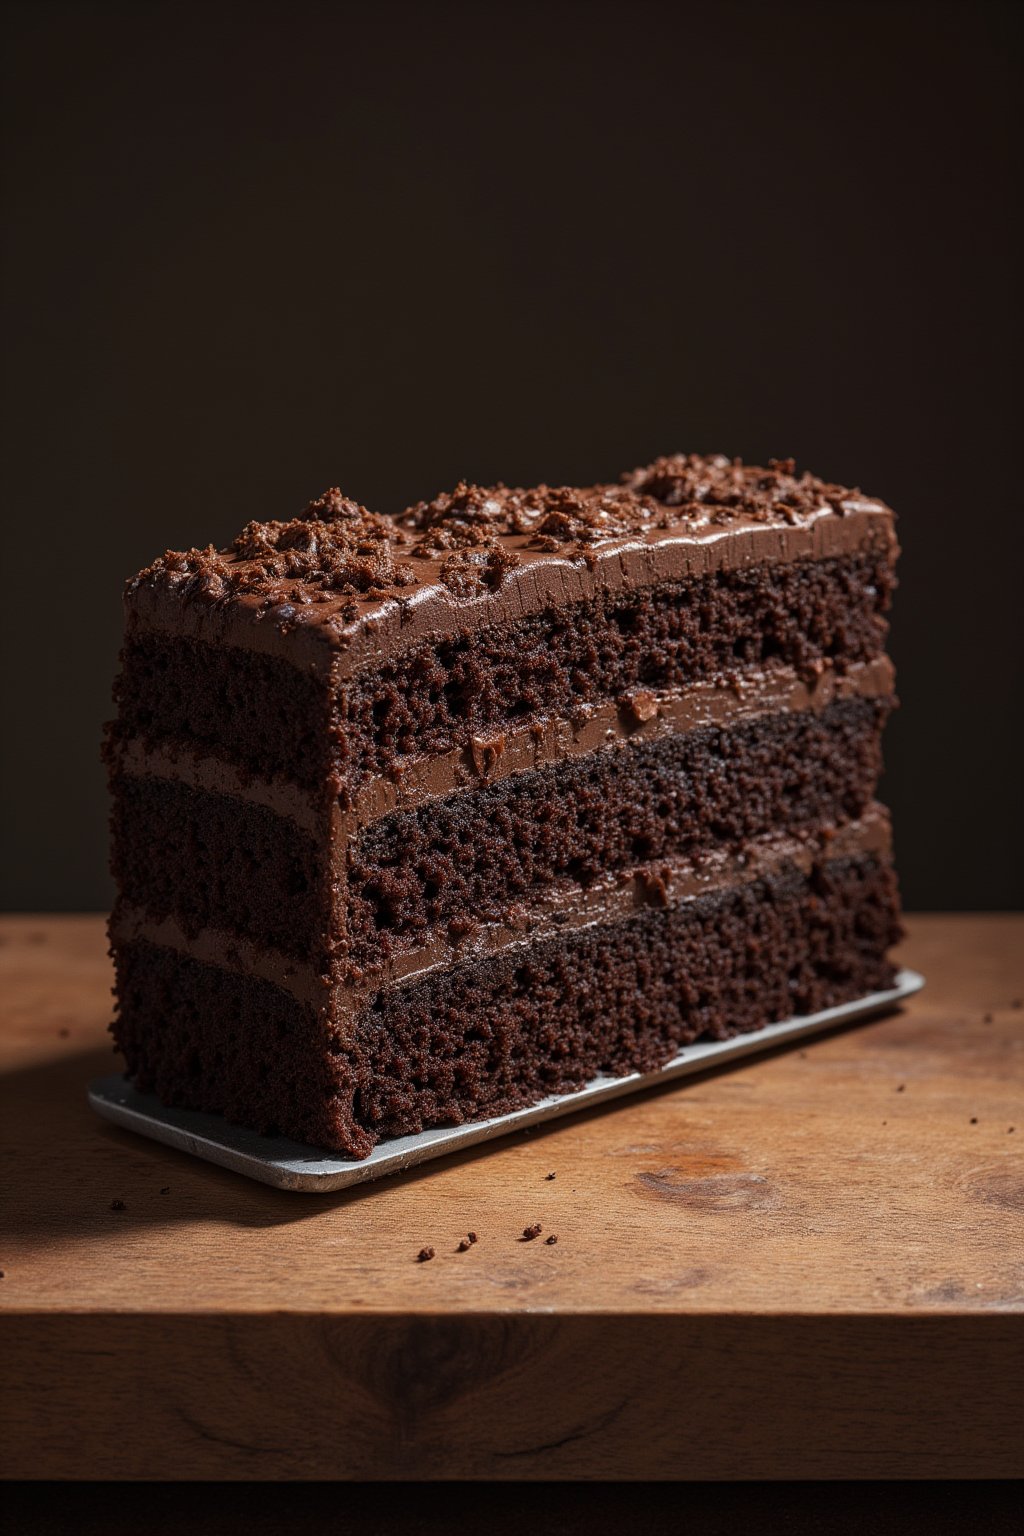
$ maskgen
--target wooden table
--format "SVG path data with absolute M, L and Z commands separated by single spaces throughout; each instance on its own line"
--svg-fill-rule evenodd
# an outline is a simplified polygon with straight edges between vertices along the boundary
M 1007 1476 L 1024 1472 L 1021 1413 L 1024 1333 L 1024 918 L 1005 915 L 916 917 L 901 958 L 928 976 L 928 988 L 899 1013 L 528 1133 L 341 1196 L 280 1193 L 101 1123 L 84 1102 L 87 1081 L 111 1070 L 109 972 L 100 918 L 4 919 L 0 932 L 6 1207 L 2 1253 L 4 1472 L 36 1478 L 798 1478 Z M 558 1243 L 519 1240 L 533 1221 Z M 461 1254 L 456 1244 L 472 1228 L 480 1241 Z

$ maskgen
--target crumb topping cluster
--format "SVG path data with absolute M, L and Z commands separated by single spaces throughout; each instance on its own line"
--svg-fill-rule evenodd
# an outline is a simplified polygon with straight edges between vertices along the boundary
M 526 549 L 553 553 L 575 544 L 577 553 L 602 540 L 635 534 L 653 526 L 666 526 L 674 519 L 650 497 L 623 486 L 510 488 L 501 483 L 486 487 L 460 482 L 453 491 L 410 507 L 398 520 L 398 525 L 420 534 L 410 553 L 419 559 L 441 559 L 440 579 L 458 596 L 471 596 L 482 588 L 497 589 L 509 571 L 521 563 L 521 555 L 498 542 L 502 535 L 526 536 Z
M 670 519 L 652 498 L 624 486 L 556 487 L 510 488 L 500 483 L 486 488 L 461 482 L 454 491 L 408 509 L 399 520 L 400 525 L 415 529 L 421 535 L 412 553 L 429 558 L 443 551 L 477 544 L 499 535 L 528 535 L 530 548 L 555 549 L 568 542 L 592 542 L 639 532 L 651 525 L 665 525 Z
M 739 459 L 680 453 L 623 474 L 619 484 L 578 487 L 541 485 L 527 489 L 459 483 L 456 487 L 393 518 L 374 513 L 331 488 L 290 521 L 250 521 L 225 552 L 209 548 L 167 553 L 129 582 L 130 591 L 146 583 L 170 586 L 186 600 L 214 603 L 253 594 L 287 622 L 299 607 L 347 598 L 337 615 L 346 622 L 357 615 L 356 599 L 398 596 L 421 578 L 411 560 L 438 562 L 437 578 L 457 597 L 468 599 L 499 588 L 523 556 L 501 540 L 513 534 L 524 539 L 523 549 L 591 560 L 593 545 L 675 525 L 725 524 L 740 520 L 798 522 L 825 506 L 840 514 L 859 493 L 806 474 L 797 475 L 793 459 L 770 460 L 767 469 L 743 464 Z
M 301 606 L 343 598 L 388 596 L 417 580 L 410 565 L 395 558 L 395 549 L 410 542 L 409 536 L 390 519 L 371 512 L 332 488 L 311 503 L 300 516 L 287 521 L 249 522 L 225 552 L 211 547 L 180 552 L 169 551 L 129 583 L 129 591 L 147 583 L 161 582 L 176 590 L 183 598 L 214 603 L 245 594 L 263 597 L 265 605 Z
M 660 458 L 622 476 L 622 483 L 635 492 L 655 498 L 659 503 L 674 510 L 674 521 L 696 518 L 714 523 L 727 523 L 740 516 L 758 521 L 770 521 L 781 515 L 793 523 L 825 506 L 842 515 L 845 502 L 860 496 L 861 492 L 824 481 L 806 471 L 797 477 L 794 459 L 770 459 L 767 468 L 746 465 L 740 460 L 721 456 L 679 455 Z

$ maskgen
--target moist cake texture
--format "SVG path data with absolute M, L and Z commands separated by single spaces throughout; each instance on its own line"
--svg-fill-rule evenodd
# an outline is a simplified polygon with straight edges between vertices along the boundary
M 291 521 L 250 522 L 229 548 L 169 552 L 127 584 L 125 641 L 105 749 L 113 793 L 112 864 L 119 891 L 109 930 L 118 979 L 114 1037 L 138 1086 L 173 1102 L 361 1157 L 381 1138 L 502 1112 L 607 1073 L 655 1069 L 696 1038 L 722 1038 L 890 985 L 898 906 L 887 814 L 875 800 L 882 729 L 895 701 L 885 641 L 897 550 L 891 512 L 883 503 L 772 460 L 766 468 L 679 454 L 592 488 L 459 487 L 394 517 L 372 513 L 332 489 Z

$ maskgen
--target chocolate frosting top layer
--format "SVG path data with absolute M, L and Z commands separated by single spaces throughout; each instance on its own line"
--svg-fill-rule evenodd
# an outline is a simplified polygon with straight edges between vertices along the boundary
M 463 630 L 609 592 L 766 561 L 820 558 L 881 543 L 893 545 L 892 514 L 883 503 L 806 473 L 797 476 L 793 460 L 770 460 L 766 469 L 725 457 L 689 455 L 665 457 L 623 475 L 618 485 L 516 488 L 465 484 L 392 517 L 369 511 L 333 487 L 290 521 L 250 522 L 226 549 L 170 551 L 129 581 L 125 595 L 130 612 L 155 628 L 286 656 L 319 669 L 336 665 L 339 653 L 347 653 L 342 673 L 404 646 L 432 631 Z

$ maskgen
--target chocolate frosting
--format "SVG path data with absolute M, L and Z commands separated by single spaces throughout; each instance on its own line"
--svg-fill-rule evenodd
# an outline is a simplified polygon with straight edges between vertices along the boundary
M 332 488 L 291 521 L 250 522 L 228 548 L 168 552 L 128 583 L 126 597 L 131 623 L 280 655 L 339 679 L 428 635 L 512 620 L 539 609 L 744 565 L 827 557 L 871 547 L 895 548 L 892 513 L 883 503 L 806 473 L 797 476 L 792 460 L 772 460 L 765 469 L 718 456 L 676 455 L 626 473 L 619 484 L 524 489 L 462 485 L 393 517 L 371 512 Z

